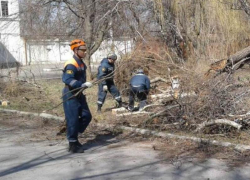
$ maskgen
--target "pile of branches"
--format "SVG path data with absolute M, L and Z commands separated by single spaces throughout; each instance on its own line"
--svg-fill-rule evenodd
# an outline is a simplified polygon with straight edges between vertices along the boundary
M 187 74 L 182 77 L 181 85 L 178 91 L 178 97 L 176 97 L 172 91 L 172 95 L 163 97 L 161 99 L 162 106 L 157 108 L 152 108 L 152 114 L 145 120 L 141 124 L 141 126 L 149 128 L 156 128 L 159 130 L 163 130 L 167 129 L 172 131 L 177 130 L 184 130 L 194 132 L 200 132 L 212 134 L 219 134 L 223 133 L 236 132 L 240 130 L 248 129 L 250 122 L 250 113 L 247 112 L 249 106 L 246 101 L 247 98 L 250 98 L 249 93 L 250 93 L 249 86 L 238 84 L 232 79 L 228 78 L 228 76 L 221 76 L 217 78 L 206 81 L 201 76 Z
M 151 92 L 149 100 L 151 103 L 143 110 L 150 114 L 141 120 L 140 127 L 155 128 L 158 130 L 170 129 L 171 131 L 180 129 L 195 132 L 217 133 L 230 132 L 237 130 L 248 129 L 250 122 L 250 116 L 247 109 L 250 104 L 247 100 L 250 92 L 248 85 L 242 85 L 235 81 L 231 76 L 235 70 L 239 68 L 243 65 L 248 62 L 250 55 L 250 47 L 236 53 L 228 58 L 217 63 L 212 64 L 208 73 L 213 70 L 220 75 L 210 79 L 206 76 L 202 76 L 189 69 L 185 68 L 185 65 L 178 62 L 172 59 L 168 49 L 158 45 L 148 47 L 146 46 L 137 46 L 138 48 L 128 56 L 123 58 L 122 62 L 126 68 L 120 69 L 116 75 L 116 82 L 120 89 L 129 89 L 129 81 L 132 76 L 134 71 L 139 68 L 143 68 L 146 73 L 151 79 L 151 84 L 154 89 Z M 172 85 L 174 76 L 177 76 L 180 85 L 177 89 L 173 89 Z

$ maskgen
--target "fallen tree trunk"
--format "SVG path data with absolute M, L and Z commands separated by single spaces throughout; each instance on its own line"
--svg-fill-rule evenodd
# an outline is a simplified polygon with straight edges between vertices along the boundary
M 178 89 L 177 91 L 173 91 L 166 93 L 151 95 L 150 97 L 153 101 L 157 101 L 160 105 L 160 103 L 164 103 L 172 101 L 176 99 L 188 97 L 195 97 L 197 96 L 195 92 L 193 92 L 183 93 L 185 92 L 179 93 Z
M 195 131 L 195 132 L 199 132 L 200 131 L 207 126 L 213 125 L 216 124 L 223 124 L 232 126 L 238 129 L 239 131 L 241 128 L 243 126 L 235 122 L 225 119 L 218 119 L 216 120 L 211 120 L 207 122 L 203 122 L 202 124 L 198 125 L 198 127 Z
M 160 88 L 155 88 L 156 90 L 161 92 L 162 94 L 166 94 L 171 92 L 172 91 L 171 87 L 167 88 L 165 89 L 167 90 L 158 89 Z
M 218 73 L 223 72 L 227 72 L 230 70 L 234 70 L 238 69 L 241 65 L 246 63 L 246 62 L 250 61 L 250 46 L 247 47 L 241 50 L 236 52 L 236 53 L 232 55 L 227 59 L 220 60 L 211 64 L 210 67 L 210 68 L 205 75 L 205 76 L 209 76 L 211 73 L 212 72 L 216 72 Z
M 228 59 L 227 65 L 234 64 L 235 64 L 241 60 L 245 58 L 250 56 L 250 46 L 248 46 L 248 47 L 241 50 L 230 56 Z

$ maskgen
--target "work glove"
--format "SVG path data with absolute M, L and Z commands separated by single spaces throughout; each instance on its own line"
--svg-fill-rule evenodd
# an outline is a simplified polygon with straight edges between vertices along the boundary
M 82 84 L 81 87 L 89 88 L 93 86 L 94 85 L 90 82 L 86 82 Z
M 107 91 L 108 89 L 107 85 L 104 85 L 103 87 L 103 91 Z

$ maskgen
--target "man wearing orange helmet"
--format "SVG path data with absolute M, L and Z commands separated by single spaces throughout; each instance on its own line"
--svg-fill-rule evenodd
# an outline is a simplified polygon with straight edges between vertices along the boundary
M 73 97 L 80 87 L 87 88 L 92 86 L 92 82 L 86 82 L 86 71 L 87 67 L 85 63 L 81 60 L 85 57 L 86 53 L 86 46 L 85 41 L 78 39 L 72 41 L 70 45 L 71 49 L 74 53 L 73 57 L 65 63 L 62 77 L 62 81 L 65 83 L 65 87 L 63 89 L 63 106 L 66 120 L 67 124 L 67 138 L 69 142 L 69 151 L 73 153 L 83 153 L 84 151 L 82 148 L 82 146 L 78 140 L 78 133 L 83 133 L 89 124 L 92 118 L 92 116 L 87 103 L 85 95 L 81 93 L 75 97 Z

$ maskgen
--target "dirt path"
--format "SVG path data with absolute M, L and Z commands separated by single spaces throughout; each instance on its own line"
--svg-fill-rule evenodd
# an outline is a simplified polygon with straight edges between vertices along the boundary
M 10 116 L 6 114 L 0 114 L 0 179 L 23 179 L 27 180 L 32 179 L 51 179 L 55 180 L 64 179 L 86 179 L 101 180 L 116 179 L 114 180 L 124 179 L 141 180 L 150 179 L 187 180 L 185 179 L 200 180 L 214 179 L 227 180 L 241 180 L 250 179 L 250 166 L 246 165 L 239 168 L 230 169 L 225 162 L 214 159 L 209 159 L 202 162 L 193 157 L 177 158 L 168 158 L 158 154 L 163 153 L 154 149 L 154 143 L 149 141 L 132 141 L 128 138 L 121 138 L 116 134 L 103 130 L 89 131 L 79 139 L 85 144 L 86 151 L 82 154 L 71 154 L 67 152 L 67 143 L 64 136 L 56 136 L 56 128 L 58 124 L 40 119 L 29 119 L 28 117 L 16 116 Z

